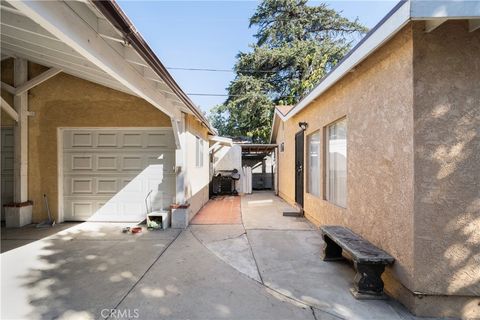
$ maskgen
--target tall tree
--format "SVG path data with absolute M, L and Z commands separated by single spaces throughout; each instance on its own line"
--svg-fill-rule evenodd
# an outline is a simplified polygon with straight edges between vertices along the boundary
M 210 119 L 221 135 L 234 136 L 245 136 L 251 138 L 253 142 L 266 142 L 269 136 L 274 104 L 295 104 L 319 82 L 342 58 L 351 47 L 353 41 L 368 30 L 356 20 L 352 22 L 324 4 L 317 6 L 309 6 L 306 0 L 263 0 L 250 20 L 250 27 L 257 27 L 258 31 L 255 36 L 257 40 L 249 52 L 240 52 L 237 56 L 237 61 L 234 68 L 236 76 L 228 88 L 229 96 L 225 103 L 216 107 L 211 110 Z

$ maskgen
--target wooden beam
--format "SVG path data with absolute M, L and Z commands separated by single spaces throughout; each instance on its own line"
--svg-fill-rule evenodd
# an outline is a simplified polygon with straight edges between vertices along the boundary
M 32 79 L 26 82 L 22 85 L 20 87 L 16 88 L 16 92 L 15 95 L 19 95 L 26 92 L 31 89 L 49 79 L 61 72 L 62 72 L 62 70 L 58 68 L 52 68 L 48 70 L 39 75 Z
M 134 49 L 129 46 L 124 46 L 123 49 L 123 55 L 128 62 L 134 64 L 139 65 L 145 67 L 149 67 L 149 65 L 138 55 Z
M 434 20 L 426 20 L 425 23 L 425 31 L 426 33 L 430 33 L 431 32 L 437 28 L 442 24 L 448 20 L 446 19 L 436 19 Z
M 7 55 L 3 53 L 1 55 L 1 61 L 8 60 L 6 59 L 13 58 L 9 55 Z M 2 29 L 2 34 L 3 32 L 3 27 Z
M 216 142 L 209 148 L 209 152 L 212 152 L 215 148 L 216 150 L 216 147 L 220 145 L 220 142 Z M 213 153 L 215 153 L 214 151 Z
M 110 26 L 109 22 L 103 19 L 99 18 L 97 18 L 97 31 L 101 37 L 110 40 L 124 44 L 126 43 L 125 39 L 124 39 L 118 34 L 113 32 L 112 29 L 114 29 Z
M 14 151 L 14 156 L 15 160 L 14 165 L 14 202 L 23 202 L 28 200 L 28 93 L 19 94 L 14 96 L 14 105 L 15 109 L 18 114 L 18 120 L 17 124 L 14 128 L 14 138 L 15 142 Z M 27 60 L 18 58 L 14 62 L 14 85 L 18 87 L 24 84 L 28 78 Z
M 2 80 L 1 85 L 1 89 L 2 89 L 14 95 L 16 93 L 16 89 L 12 86 L 6 83 L 5 84 Z
M 469 20 L 469 31 L 472 32 L 476 31 L 476 30 L 480 29 L 480 19 L 473 19 Z
M 15 1 L 8 0 L 7 2 L 32 20 L 55 37 L 63 42 L 76 51 L 87 60 L 108 74 L 134 93 L 159 109 L 166 114 L 171 117 L 174 111 L 172 108 L 168 108 L 164 97 L 161 93 L 157 91 L 153 83 L 147 80 L 125 60 L 124 56 L 113 48 L 105 39 L 100 36 L 98 32 L 82 19 L 70 6 L 70 2 L 36 1 L 21 0 Z
M 79 78 L 99 84 L 113 89 L 119 91 L 132 95 L 133 93 L 116 81 L 112 79 L 105 73 L 102 75 L 98 75 L 88 70 L 81 69 L 81 68 L 75 65 L 68 64 L 64 62 L 57 62 L 50 58 L 45 57 L 41 58 L 38 56 L 17 52 L 16 55 L 20 57 L 44 66 L 61 68 L 63 72 Z M 5 48 L 2 48 L 3 51 L 14 52 Z
M 19 121 L 19 117 L 17 112 L 14 109 L 9 103 L 5 101 L 3 97 L 0 97 L 1 101 L 1 109 L 2 109 L 17 122 Z

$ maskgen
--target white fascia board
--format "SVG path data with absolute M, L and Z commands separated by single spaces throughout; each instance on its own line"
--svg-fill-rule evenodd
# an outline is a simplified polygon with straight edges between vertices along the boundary
M 272 124 L 272 125 L 269 142 L 272 143 L 273 143 L 274 132 L 275 134 L 279 124 L 279 123 L 284 121 L 284 117 L 282 113 L 276 108 L 275 109 Z
M 353 49 L 347 57 L 337 65 L 335 69 L 331 72 L 305 97 L 284 117 L 284 121 L 289 119 L 312 102 L 319 96 L 327 90 L 376 50 L 390 39 L 402 28 L 410 21 L 410 1 L 406 1 L 398 8 L 375 30 L 362 41 L 357 47 Z
M 480 17 L 480 1 L 466 0 L 455 1 L 451 0 L 411 0 L 411 10 L 410 14 L 412 20 L 421 20 L 444 19 L 472 19 Z
M 169 116 L 175 111 L 167 107 L 167 104 L 163 95 L 156 91 L 154 86 L 145 79 L 115 50 L 91 27 L 67 5 L 63 1 L 59 2 L 55 1 L 36 1 L 19 0 L 15 1 L 8 1 L 11 5 L 37 23 L 43 28 L 72 48 L 81 55 L 111 76 L 133 92 L 147 101 Z

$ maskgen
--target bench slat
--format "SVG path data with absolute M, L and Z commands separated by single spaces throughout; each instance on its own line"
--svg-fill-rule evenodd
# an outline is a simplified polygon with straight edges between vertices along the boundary
M 320 228 L 322 233 L 326 235 L 348 253 L 352 256 L 353 260 L 362 263 L 373 263 L 390 264 L 394 262 L 394 258 L 384 251 L 378 248 L 349 229 L 345 227 L 337 226 L 322 226 Z

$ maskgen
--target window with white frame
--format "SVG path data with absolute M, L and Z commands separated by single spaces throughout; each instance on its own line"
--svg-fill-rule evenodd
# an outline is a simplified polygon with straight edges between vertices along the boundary
M 200 137 L 196 137 L 196 167 L 203 167 L 204 149 L 204 142 Z
M 325 195 L 327 200 L 341 207 L 346 207 L 347 201 L 347 125 L 346 118 L 337 121 L 327 127 L 326 134 L 326 193 Z
M 307 192 L 311 194 L 316 196 L 320 196 L 320 133 L 321 132 L 317 131 L 307 136 L 307 150 L 308 154 L 307 163 Z

